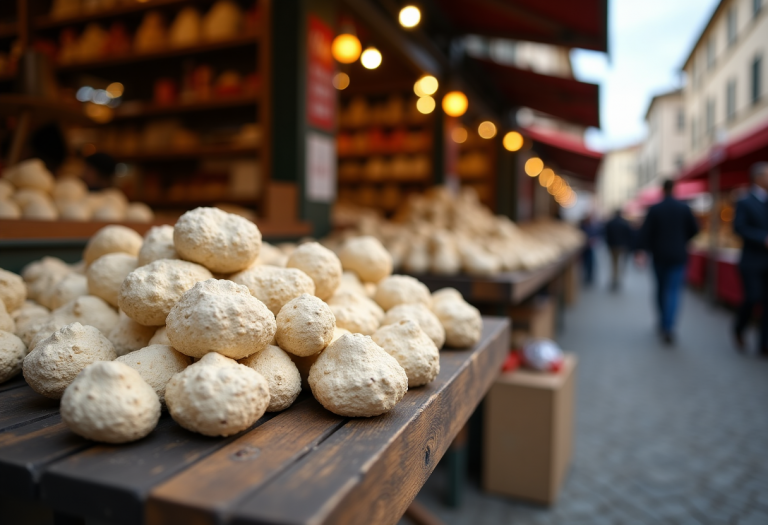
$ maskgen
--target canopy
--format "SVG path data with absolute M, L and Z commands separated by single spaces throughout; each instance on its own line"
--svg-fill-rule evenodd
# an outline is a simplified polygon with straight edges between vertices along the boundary
M 586 147 L 583 142 L 561 132 L 550 130 L 543 130 L 531 128 L 524 128 L 521 132 L 535 142 L 534 148 L 544 161 L 554 163 L 560 169 L 567 170 L 578 178 L 589 181 L 595 180 L 603 155 Z
M 607 0 L 472 0 L 433 0 L 443 11 L 457 32 L 464 34 L 475 34 L 484 36 L 529 41 L 608 52 L 607 33 Z
M 707 192 L 707 185 L 706 181 L 698 180 L 682 181 L 677 183 L 674 187 L 673 192 L 673 196 L 678 199 L 686 200 Z M 641 190 L 634 200 L 642 207 L 647 207 L 660 202 L 663 198 L 663 191 L 661 187 L 657 186 L 653 186 Z
M 568 78 L 549 76 L 483 59 L 471 59 L 484 69 L 494 84 L 512 106 L 525 106 L 548 114 L 569 122 L 585 126 L 599 127 L 599 86 Z

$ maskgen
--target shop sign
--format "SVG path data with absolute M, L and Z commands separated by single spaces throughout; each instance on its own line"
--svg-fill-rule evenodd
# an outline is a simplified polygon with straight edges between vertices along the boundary
M 335 141 L 333 137 L 314 131 L 307 132 L 306 147 L 306 196 L 309 201 L 325 203 L 332 203 L 336 196 L 336 156 Z
M 307 98 L 307 117 L 309 125 L 322 130 L 332 132 L 334 129 L 336 109 L 336 91 L 332 84 L 334 72 L 334 65 L 331 48 L 334 33 L 330 27 L 314 15 L 310 15 L 309 20 L 308 47 Z

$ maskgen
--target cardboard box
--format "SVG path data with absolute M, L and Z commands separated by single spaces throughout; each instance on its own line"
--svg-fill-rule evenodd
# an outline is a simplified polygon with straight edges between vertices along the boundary
M 515 331 L 520 333 L 520 337 L 524 334 L 523 342 L 529 338 L 537 338 L 554 339 L 556 328 L 556 306 L 555 301 L 551 296 L 535 296 L 534 298 L 522 305 L 509 308 L 508 313 Z M 513 341 L 517 341 L 513 336 Z
M 525 370 L 502 374 L 493 385 L 484 402 L 483 484 L 484 490 L 549 505 L 555 502 L 572 456 L 573 415 L 576 357 L 572 354 L 566 354 L 564 365 L 558 374 L 547 374 Z

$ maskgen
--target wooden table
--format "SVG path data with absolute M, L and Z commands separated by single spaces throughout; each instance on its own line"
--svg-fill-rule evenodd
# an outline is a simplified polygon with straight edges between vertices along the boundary
M 486 317 L 481 341 L 471 350 L 442 350 L 440 376 L 427 386 L 410 390 L 392 412 L 376 418 L 343 419 L 325 410 L 310 396 L 301 397 L 293 407 L 279 414 L 267 414 L 249 430 L 228 438 L 210 438 L 181 429 L 166 413 L 150 436 L 132 444 L 115 446 L 93 443 L 75 436 L 64 427 L 58 412 L 58 403 L 36 394 L 19 377 L 0 386 L 0 495 L 8 500 L 33 502 L 38 506 L 54 510 L 60 523 L 82 523 L 82 517 L 117 524 L 308 524 L 337 523 L 393 524 L 398 521 L 493 382 L 509 349 L 509 322 L 505 319 Z

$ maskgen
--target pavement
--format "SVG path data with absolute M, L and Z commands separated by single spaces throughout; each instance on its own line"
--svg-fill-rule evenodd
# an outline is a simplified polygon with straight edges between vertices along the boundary
M 676 345 L 663 346 L 656 333 L 656 320 L 652 307 L 653 284 L 649 268 L 637 269 L 629 265 L 623 288 L 617 293 L 609 292 L 604 271 L 592 288 L 583 290 L 578 303 L 566 313 L 564 329 L 558 340 L 563 348 L 579 355 L 575 428 L 574 458 L 557 503 L 549 508 L 483 493 L 475 480 L 465 486 L 463 506 L 455 510 L 444 505 L 447 470 L 440 465 L 416 498 L 447 525 L 475 525 L 498 524 L 532 525 L 711 524 L 768 525 L 768 360 L 736 354 L 730 336 L 732 312 L 708 302 L 698 291 L 685 292 L 678 323 Z M 597 262 L 607 269 L 607 258 L 603 252 Z

